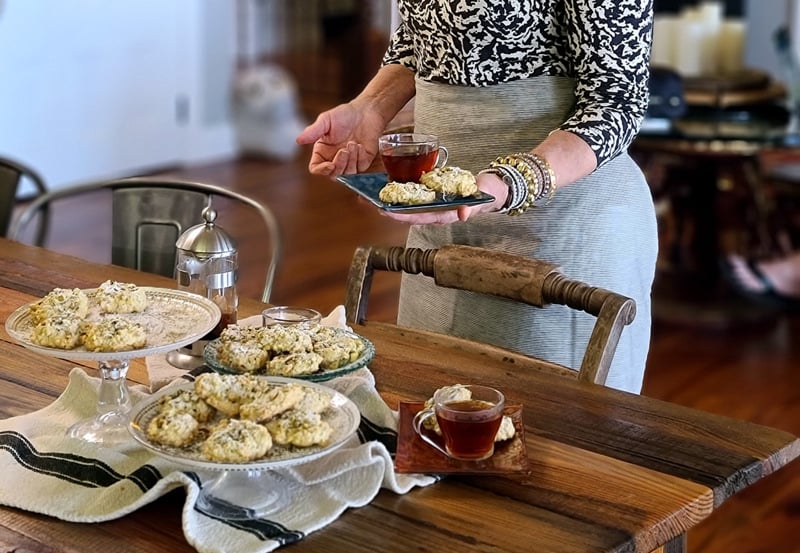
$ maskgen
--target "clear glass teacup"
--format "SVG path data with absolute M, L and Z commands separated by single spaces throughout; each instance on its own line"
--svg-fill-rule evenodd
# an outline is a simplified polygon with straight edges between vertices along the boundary
M 379 138 L 379 152 L 389 181 L 400 182 L 419 182 L 420 177 L 425 173 L 435 168 L 444 166 L 448 158 L 447 148 L 441 145 L 437 136 L 428 134 L 412 133 L 393 133 L 384 135 Z
M 291 325 L 304 323 L 309 324 L 319 324 L 322 319 L 321 313 L 311 308 L 288 306 L 273 306 L 262 311 L 262 320 L 263 326 L 280 325 Z
M 502 420 L 505 403 L 505 397 L 501 392 L 491 387 L 479 385 L 458 386 L 462 392 L 466 389 L 471 393 L 466 396 L 461 393 L 454 394 L 452 387 L 441 388 L 433 395 L 433 405 L 418 412 L 414 417 L 413 426 L 420 438 L 446 455 L 455 459 L 479 461 L 493 456 L 495 439 Z M 444 448 L 431 438 L 423 429 L 426 420 L 431 417 L 435 417 L 444 441 Z

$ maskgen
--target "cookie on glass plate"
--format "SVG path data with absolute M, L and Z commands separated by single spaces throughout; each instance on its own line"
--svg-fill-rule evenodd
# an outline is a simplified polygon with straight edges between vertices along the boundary
M 146 330 L 140 325 L 134 322 L 118 316 L 109 316 L 99 321 L 84 324 L 83 345 L 88 351 L 101 352 L 115 352 L 136 350 L 145 347 L 147 340 Z
M 47 318 L 38 323 L 32 330 L 31 335 L 31 341 L 39 346 L 61 349 L 73 349 L 82 343 L 82 319 L 70 316 L 56 316 Z
M 47 320 L 66 317 L 78 319 L 82 319 L 87 315 L 88 311 L 89 301 L 87 295 L 81 290 L 77 288 L 72 289 L 56 288 L 42 298 L 31 305 L 29 309 L 30 315 L 32 319 L 35 323 L 40 323 Z
M 130 283 L 126 283 L 110 280 L 108 280 L 100 284 L 95 293 L 95 300 L 99 305 L 102 311 L 106 313 L 136 313 L 144 311 L 147 307 L 148 301 L 145 291 L 134 284 Z

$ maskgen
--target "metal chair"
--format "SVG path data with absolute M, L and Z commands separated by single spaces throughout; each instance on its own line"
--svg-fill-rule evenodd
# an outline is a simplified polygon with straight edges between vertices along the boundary
M 604 385 L 622 330 L 635 319 L 636 303 L 632 298 L 565 277 L 557 266 L 543 261 L 470 246 L 453 245 L 435 249 L 424 250 L 416 248 L 364 246 L 356 248 L 350 268 L 347 283 L 345 307 L 347 321 L 351 324 L 363 324 L 366 320 L 368 298 L 374 273 L 378 270 L 421 274 L 432 277 L 438 286 L 465 290 L 502 297 L 539 307 L 549 304 L 561 304 L 593 314 L 597 319 L 579 370 L 551 363 L 558 373 L 575 376 L 580 380 Z
M 228 198 L 248 206 L 258 214 L 265 227 L 264 241 L 269 244 L 270 252 L 261 299 L 265 303 L 269 303 L 276 271 L 281 254 L 281 237 L 278 223 L 271 210 L 260 202 L 239 193 L 211 184 L 155 177 L 136 177 L 87 184 L 57 189 L 36 198 L 20 214 L 9 233 L 11 239 L 21 241 L 29 225 L 35 222 L 38 226 L 34 243 L 43 247 L 48 233 L 49 220 L 40 216 L 58 201 L 103 190 L 111 191 L 112 208 L 111 263 L 169 277 L 174 277 L 177 252 L 176 241 L 184 230 L 202 222 L 201 213 L 204 208 L 211 205 L 214 197 Z
M 15 208 L 19 201 L 28 199 L 19 197 L 20 185 L 25 181 L 30 182 L 36 190 L 34 195 L 40 195 L 48 192 L 44 180 L 39 173 L 28 166 L 17 161 L 0 156 L 0 236 L 6 237 L 10 228 Z

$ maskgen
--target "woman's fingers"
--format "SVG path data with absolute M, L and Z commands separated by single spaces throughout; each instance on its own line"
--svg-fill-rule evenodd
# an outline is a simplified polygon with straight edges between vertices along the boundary
M 458 215 L 456 210 L 436 211 L 432 212 L 410 213 L 403 213 L 381 210 L 381 214 L 395 220 L 411 224 L 449 224 L 458 221 Z

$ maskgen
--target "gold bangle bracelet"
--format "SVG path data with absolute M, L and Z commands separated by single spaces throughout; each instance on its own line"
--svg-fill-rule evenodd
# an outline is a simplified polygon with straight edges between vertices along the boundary
M 529 153 L 517 154 L 525 159 L 539 171 L 544 182 L 543 189 L 540 198 L 546 198 L 546 203 L 550 202 L 556 191 L 555 174 L 547 160 L 537 154 Z

